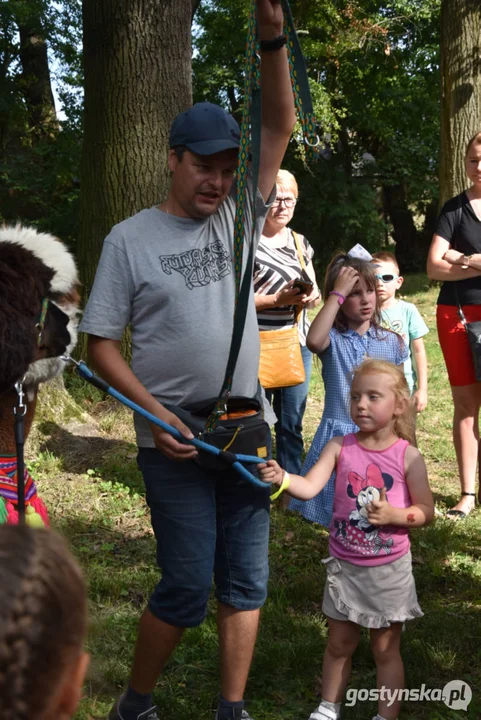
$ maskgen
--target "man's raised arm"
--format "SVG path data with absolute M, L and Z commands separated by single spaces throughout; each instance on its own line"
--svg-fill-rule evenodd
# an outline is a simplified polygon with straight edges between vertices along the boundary
M 283 35 L 283 12 L 280 0 L 257 0 L 259 38 L 261 43 L 261 79 L 262 113 L 261 146 L 258 186 L 263 198 L 267 200 L 272 190 L 296 121 L 293 95 L 286 49 L 285 45 L 277 49 L 262 49 L 262 43 L 266 48 Z

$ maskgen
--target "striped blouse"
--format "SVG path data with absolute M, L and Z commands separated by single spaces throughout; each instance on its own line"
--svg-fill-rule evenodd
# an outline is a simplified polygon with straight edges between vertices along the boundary
M 265 238 L 261 237 L 256 254 L 254 270 L 254 292 L 263 295 L 275 294 L 287 284 L 290 280 L 299 278 L 302 272 L 295 241 L 292 231 L 288 229 L 288 235 L 287 244 L 278 248 L 273 248 L 265 244 Z M 257 316 L 260 331 L 279 329 L 285 327 L 292 327 L 295 323 L 297 308 L 291 305 L 258 311 Z M 307 333 L 310 325 L 305 308 L 299 320 L 299 339 L 301 345 L 305 345 Z M 313 248 L 304 236 L 299 234 L 299 239 L 306 267 L 312 259 L 314 254 Z

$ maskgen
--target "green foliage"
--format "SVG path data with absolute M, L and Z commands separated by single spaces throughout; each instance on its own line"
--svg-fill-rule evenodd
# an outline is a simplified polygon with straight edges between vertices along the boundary
M 302 193 L 294 224 L 312 240 L 322 265 L 337 246 L 347 247 L 355 240 L 375 249 L 391 230 L 389 211 L 383 204 L 383 188 L 402 185 L 407 207 L 421 223 L 427 206 L 437 199 L 439 124 L 439 17 L 441 0 L 292 0 L 291 5 L 306 61 L 315 111 L 326 150 L 324 159 L 308 173 L 302 165 L 303 147 L 292 142 L 284 164 L 297 175 Z M 0 4 L 0 21 L 3 31 L 0 41 L 0 220 L 11 222 L 20 219 L 52 231 L 73 245 L 76 237 L 82 131 L 81 0 L 6 0 Z M 206 99 L 221 104 L 239 117 L 243 101 L 243 72 L 247 18 L 251 0 L 203 0 L 196 13 L 193 29 L 194 100 Z M 66 115 L 56 130 L 46 137 L 29 129 L 18 34 L 19 23 L 37 16 L 39 31 L 48 43 L 50 72 Z
M 81 0 L 68 0 L 58 3 L 51 0 L 7 0 L 0 5 L 0 21 L 4 31 L 0 39 L 0 222 L 23 221 L 60 236 L 64 240 L 73 244 L 77 229 L 78 185 L 80 159 L 82 98 L 80 91 L 82 80 L 80 49 L 81 35 Z M 29 121 L 29 110 L 25 76 L 21 61 L 19 28 L 24 25 L 31 29 L 47 43 L 50 68 L 41 68 L 54 80 L 65 117 L 61 120 L 52 120 L 48 126 L 32 127 Z
M 52 141 L 43 141 L 30 145 L 23 145 L 10 147 L 0 155 L 0 221 L 13 223 L 19 220 L 35 225 L 41 229 L 57 235 L 67 242 L 73 243 L 76 234 L 79 191 L 77 178 L 80 159 L 80 145 L 78 133 L 65 126 Z
M 385 239 L 388 219 L 380 190 L 391 185 L 403 184 L 407 206 L 421 216 L 429 203 L 436 199 L 439 134 L 439 24 L 440 0 L 326 0 L 314 3 L 299 0 L 291 4 L 309 75 L 313 100 L 326 150 L 325 159 L 307 173 L 299 162 L 303 149 L 291 146 L 284 165 L 296 173 L 302 198 L 296 211 L 295 226 L 306 232 L 323 264 L 337 246 L 347 247 L 355 241 L 374 249 Z M 213 99 L 235 112 L 242 103 L 242 70 L 248 1 L 222 0 L 205 3 L 198 12 L 194 48 L 194 92 L 196 99 Z
M 347 250 L 358 242 L 372 252 L 378 251 L 385 241 L 387 229 L 379 209 L 379 199 L 375 188 L 363 178 L 353 178 L 345 169 L 339 155 L 333 155 L 327 160 L 321 159 L 308 170 L 299 159 L 288 154 L 287 164 L 298 179 L 300 194 L 293 223 L 296 229 L 306 235 L 315 250 L 315 261 L 318 271 L 318 282 L 322 277 L 325 269 L 334 252 L 339 249 Z
M 248 15 L 251 4 L 249 0 L 221 0 L 214 2 L 206 0 L 197 11 L 194 32 L 193 72 L 194 76 L 194 101 L 207 100 L 223 105 L 235 114 L 243 102 L 243 74 Z M 334 134 L 338 127 L 338 113 L 342 115 L 342 109 L 337 110 L 333 105 L 331 96 L 327 92 L 314 71 L 309 74 L 315 110 L 323 128 Z

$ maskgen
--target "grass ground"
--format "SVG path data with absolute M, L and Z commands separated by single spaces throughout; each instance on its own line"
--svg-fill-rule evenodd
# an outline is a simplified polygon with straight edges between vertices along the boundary
M 71 402 L 55 390 L 44 391 L 29 449 L 30 465 L 50 510 L 54 526 L 67 535 L 89 581 L 90 630 L 87 645 L 93 659 L 77 719 L 103 718 L 128 677 L 139 616 L 157 579 L 154 542 L 144 501 L 142 481 L 135 462 L 136 450 L 129 413 L 73 377 L 68 380 Z M 459 492 L 454 452 L 450 432 L 452 410 L 449 387 L 435 331 L 435 288 L 428 288 L 425 276 L 409 277 L 403 289 L 408 300 L 416 302 L 431 330 L 426 342 L 429 362 L 429 406 L 418 422 L 418 443 L 427 463 L 439 514 L 432 526 L 412 532 L 414 566 L 419 598 L 426 617 L 408 624 L 402 643 L 407 688 L 443 688 L 447 682 L 460 678 L 470 685 L 474 696 L 467 713 L 448 709 L 442 701 L 406 703 L 400 718 L 439 720 L 481 717 L 481 513 L 478 509 L 463 523 L 453 524 L 443 519 L 444 510 L 455 503 Z M 325 572 L 319 560 L 327 555 L 327 531 L 274 508 L 270 548 L 271 574 L 269 598 L 263 611 L 261 630 L 246 696 L 250 712 L 256 720 L 305 720 L 319 701 L 322 657 L 327 635 L 321 604 Z M 155 697 L 164 720 L 212 720 L 218 691 L 218 662 L 214 601 L 204 625 L 188 632 L 156 688 Z M 366 634 L 354 657 L 351 688 L 375 688 L 375 672 Z M 318 370 L 314 370 L 305 421 L 306 444 L 313 438 L 322 410 L 322 384 Z M 344 710 L 344 718 L 354 720 L 371 718 L 375 712 L 374 704 L 364 702 Z

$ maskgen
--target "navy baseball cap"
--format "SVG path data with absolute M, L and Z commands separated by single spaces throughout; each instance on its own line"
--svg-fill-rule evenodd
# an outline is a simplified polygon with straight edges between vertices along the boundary
M 238 149 L 240 144 L 240 131 L 239 126 L 235 119 L 221 107 L 208 102 L 204 102 L 196 104 L 177 116 L 173 121 L 170 131 L 169 144 L 171 148 L 184 146 L 193 152 L 200 155 L 210 155 L 228 149 Z

